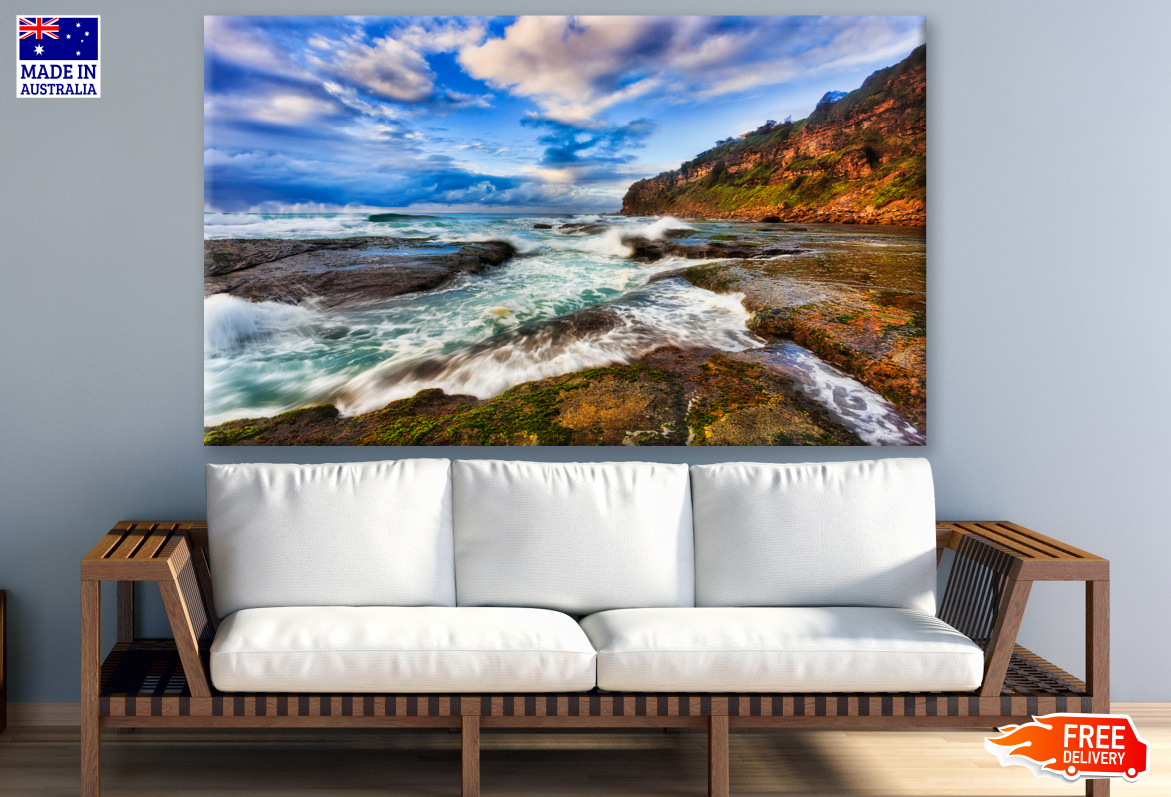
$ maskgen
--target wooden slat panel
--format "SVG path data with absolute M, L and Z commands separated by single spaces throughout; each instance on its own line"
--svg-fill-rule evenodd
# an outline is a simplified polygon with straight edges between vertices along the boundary
M 1013 569 L 1009 566 L 1014 560 L 1012 554 L 997 546 L 971 535 L 962 535 L 957 546 L 955 558 L 938 612 L 939 618 L 983 646 L 991 638 L 997 617 L 997 611 L 1007 575 Z M 1006 650 L 1011 653 L 1011 646 Z
M 207 524 L 204 520 L 203 521 L 190 522 L 190 525 L 184 524 L 189 535 L 193 547 L 205 549 L 209 547 L 208 540 Z
M 976 533 L 985 536 L 1033 558 L 1048 560 L 1085 559 L 1085 557 L 1071 556 L 1069 552 L 1061 547 L 1050 544 L 1036 536 L 1018 531 L 1002 522 L 974 522 L 966 525 L 974 529 Z
M 157 713 L 152 713 L 152 695 L 144 694 L 130 696 L 116 694 L 109 697 L 108 717 L 136 719 L 145 727 L 157 719 L 159 727 L 183 727 L 183 720 L 195 718 L 189 727 L 200 727 L 199 718 L 214 717 L 230 725 L 234 719 L 249 727 L 299 726 L 310 720 L 367 720 L 374 724 L 387 720 L 397 721 L 402 725 L 458 727 L 462 719 L 475 717 L 481 720 L 482 727 L 663 727 L 663 717 L 630 715 L 526 716 L 522 713 L 511 716 L 478 717 L 474 715 L 409 715 L 389 716 L 377 713 L 367 716 L 357 709 L 348 716 L 336 710 L 322 715 L 317 694 L 309 701 L 310 711 L 303 716 L 292 709 L 286 716 L 275 712 L 276 698 L 265 699 L 265 714 L 257 713 L 255 695 L 244 695 L 242 715 L 234 714 L 235 695 L 221 696 L 223 710 L 216 714 L 214 698 L 183 698 L 169 695 L 153 699 L 159 707 Z M 958 714 L 948 715 L 946 698 L 937 697 L 935 715 L 927 714 L 928 696 L 910 696 L 914 714 L 906 713 L 907 696 L 896 694 L 893 704 L 894 711 L 887 716 L 874 709 L 867 715 L 848 713 L 841 716 L 835 709 L 819 715 L 811 710 L 800 716 L 793 713 L 727 716 L 729 723 L 750 725 L 752 720 L 767 725 L 769 720 L 793 720 L 800 721 L 843 720 L 837 727 L 879 728 L 891 720 L 907 720 L 911 726 L 940 727 L 967 727 L 967 718 L 978 719 L 981 727 L 1005 724 L 1010 718 L 1053 713 L 1060 710 L 1082 711 L 1081 702 L 1068 702 L 1063 708 L 1053 696 L 1035 698 L 1032 709 L 1025 697 L 995 698 L 978 698 L 978 713 L 970 713 L 968 695 L 958 701 Z M 692 727 L 706 724 L 710 717 L 669 717 L 669 726 Z M 263 725 L 245 722 L 252 719 L 263 720 Z M 1005 701 L 1009 707 L 1008 713 L 1002 713 Z
M 204 642 L 209 644 L 214 635 L 214 628 L 209 616 L 195 571 L 195 564 L 184 534 L 180 532 L 171 538 L 160 557 L 166 559 L 170 569 L 170 574 L 178 586 L 182 596 L 185 610 L 196 639 L 202 648 Z
M 948 543 L 949 548 L 956 551 L 965 538 L 976 538 L 1009 551 L 1016 560 L 1008 573 L 1011 577 L 1027 580 L 1107 580 L 1109 576 L 1109 561 L 1013 524 L 1000 521 L 953 521 L 937 525 L 937 533 L 941 526 L 953 528 L 957 533 Z
M 124 536 L 133 526 L 133 522 L 123 521 L 114 526 L 83 559 L 83 561 L 104 559 L 113 550 L 118 546 Z
M 207 555 L 205 548 L 196 547 L 191 551 L 194 569 L 201 592 L 206 614 L 214 631 L 218 631 L 219 619 L 215 608 L 213 587 Z
M 937 550 L 941 553 L 943 549 L 947 548 L 955 531 L 951 524 L 945 523 L 936 523 L 936 538 Z
M 1052 548 L 1063 552 L 1068 557 L 1086 560 L 1104 560 L 1097 556 L 1068 544 L 1019 525 L 1006 521 L 999 521 L 998 525 L 1037 542 L 1042 543 Z
M 113 561 L 130 559 L 151 531 L 155 524 L 151 523 L 136 523 L 133 527 L 123 538 L 119 544 L 106 558 Z
M 134 587 L 135 581 L 119 581 L 117 585 L 117 642 L 134 642 Z
M 252 694 L 222 694 L 204 698 L 138 693 L 115 693 L 104 697 L 103 716 L 142 718 L 145 725 L 150 717 L 216 717 L 241 720 L 259 718 L 269 723 L 264 727 L 278 727 L 287 719 L 292 726 L 297 719 L 366 718 L 370 720 L 398 719 L 405 723 L 459 725 L 461 718 L 444 712 L 433 716 L 424 711 L 411 715 L 364 714 L 361 710 L 363 695 L 337 696 L 305 695 L 293 696 L 287 714 L 277 712 L 278 698 L 269 694 L 259 700 Z M 758 715 L 744 713 L 728 718 L 737 722 L 748 719 L 811 720 L 836 718 L 851 721 L 859 728 L 875 727 L 892 718 L 946 722 L 951 718 L 963 726 L 962 720 L 969 717 L 982 718 L 985 725 L 1004 724 L 1005 718 L 1062 711 L 1080 712 L 1087 709 L 1080 699 L 1066 698 L 1063 706 L 1058 696 L 1029 697 L 1013 695 L 979 698 L 964 692 L 953 704 L 957 711 L 950 714 L 947 695 L 872 695 L 859 698 L 839 695 L 824 696 L 825 713 L 818 713 L 813 709 L 819 698 L 811 697 L 804 713 L 795 714 L 790 710 L 794 703 L 787 702 L 781 715 L 765 711 Z M 521 710 L 512 715 L 480 717 L 482 723 L 496 727 L 573 727 L 576 723 L 582 726 L 631 727 L 690 726 L 706 723 L 710 717 L 695 716 L 615 715 L 526 715 Z M 349 715 L 340 710 L 348 698 L 352 698 L 354 709 Z M 863 701 L 869 705 L 869 713 L 864 715 L 857 710 Z M 306 711 L 302 714 L 296 707 L 301 698 L 305 698 Z M 848 706 L 846 713 L 840 713 L 838 703 L 840 699 Z M 891 711 L 884 714 L 881 708 L 884 698 Z M 463 714 L 463 718 L 478 717 L 474 714 Z M 322 711 L 323 704 L 330 709 L 327 714 Z M 934 704 L 935 714 L 927 713 Z
M 1009 579 L 997 611 L 995 623 L 986 653 L 983 679 L 979 694 L 983 696 L 1000 695 L 1011 657 L 1016 645 L 1016 640 L 1033 582 Z
M 163 547 L 175 529 L 180 524 L 172 522 L 158 523 L 140 547 L 134 556 L 135 560 L 149 560 L 154 558 Z
M 199 639 L 194 629 L 177 580 L 176 578 L 158 580 L 159 587 L 175 639 L 176 644 L 191 693 L 193 697 L 207 697 L 211 695 L 210 687 L 200 654 Z

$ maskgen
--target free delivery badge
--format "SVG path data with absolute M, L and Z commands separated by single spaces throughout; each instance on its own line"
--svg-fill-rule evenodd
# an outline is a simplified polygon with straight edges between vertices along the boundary
M 1131 783 L 1146 773 L 1148 766 L 1148 744 L 1138 736 L 1129 715 L 1055 713 L 1036 717 L 1031 722 L 1016 726 L 1011 725 L 998 728 L 1003 736 L 985 739 L 985 748 L 999 759 L 1002 766 L 1024 765 L 1038 776 L 1073 782 L 1083 778 L 1105 778 L 1120 777 Z
M 18 98 L 45 98 L 100 97 L 100 16 L 74 16 L 66 17 L 31 15 L 17 16 L 17 80 L 16 93 Z

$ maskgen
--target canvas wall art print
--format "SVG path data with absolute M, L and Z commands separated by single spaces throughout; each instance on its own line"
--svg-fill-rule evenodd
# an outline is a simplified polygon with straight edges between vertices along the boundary
M 355 17 L 206 17 L 205 21 L 205 361 L 205 445 L 924 445 L 926 430 L 926 43 L 923 17 Z

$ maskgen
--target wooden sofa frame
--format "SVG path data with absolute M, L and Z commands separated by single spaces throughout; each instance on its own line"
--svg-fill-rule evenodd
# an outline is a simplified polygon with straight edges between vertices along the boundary
M 208 676 L 208 650 L 218 624 L 207 557 L 207 528 L 204 522 L 119 522 L 81 562 L 81 780 L 83 797 L 100 796 L 100 728 L 448 727 L 462 730 L 462 797 L 479 796 L 479 741 L 481 728 L 567 728 L 698 727 L 708 731 L 708 790 L 711 797 L 728 797 L 730 728 L 986 728 L 1026 722 L 1034 715 L 1056 712 L 1109 713 L 1109 561 L 1008 522 L 938 522 L 937 565 L 948 549 L 955 554 L 937 615 L 985 649 L 984 683 L 971 692 L 754 694 L 638 693 L 416 694 L 223 693 L 212 686 Z M 1034 580 L 1086 582 L 1086 684 L 1016 644 L 1016 637 Z M 134 638 L 134 581 L 157 581 L 175 639 Z M 117 581 L 117 642 L 103 664 L 101 657 L 101 581 Z M 1086 780 L 1086 795 L 1109 795 L 1108 779 Z

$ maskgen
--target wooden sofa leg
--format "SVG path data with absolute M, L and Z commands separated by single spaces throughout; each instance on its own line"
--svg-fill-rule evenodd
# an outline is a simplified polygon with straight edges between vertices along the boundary
M 729 731 L 728 716 L 711 716 L 709 720 L 708 747 L 708 791 L 709 797 L 729 797 Z
M 101 581 L 81 581 L 81 701 L 80 733 L 81 751 L 81 797 L 100 797 L 101 785 L 99 706 L 101 645 L 100 641 Z
M 1110 625 L 1109 580 L 1104 580 L 1086 581 L 1086 683 L 1092 698 L 1092 709 L 1094 713 L 1110 713 Z M 1110 797 L 1110 779 L 1087 779 L 1085 783 L 1087 797 Z
M 461 791 L 462 797 L 480 797 L 480 716 L 462 716 L 461 731 L 462 786 Z

